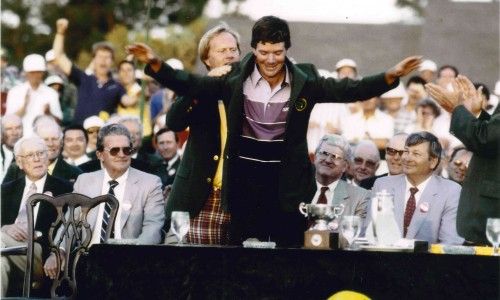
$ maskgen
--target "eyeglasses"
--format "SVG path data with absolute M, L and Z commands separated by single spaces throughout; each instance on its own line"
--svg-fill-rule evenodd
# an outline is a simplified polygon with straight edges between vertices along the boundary
M 360 157 L 356 157 L 355 159 L 354 157 L 354 163 L 357 165 L 362 165 L 363 163 L 367 166 L 365 167 L 374 168 L 375 168 L 377 164 L 378 163 L 371 160 L 364 160 L 364 159 Z
M 465 166 L 463 167 L 468 168 L 468 164 L 463 161 L 459 160 L 457 160 L 453 161 L 453 162 L 456 167 L 458 167 Z
M 328 151 L 319 151 L 319 153 L 318 153 L 321 158 L 325 159 L 329 158 L 335 161 L 335 162 L 339 162 L 345 159 L 341 156 L 337 154 L 326 152 Z
M 113 156 L 117 156 L 120 151 L 121 150 L 124 155 L 129 156 L 133 154 L 135 150 L 135 148 L 131 147 L 113 147 L 111 148 L 105 148 L 102 150 L 109 152 L 110 155 Z
M 36 159 L 45 158 L 46 154 L 47 156 L 47 151 L 39 151 L 35 152 L 29 153 L 25 155 L 18 155 L 19 157 L 27 159 L 33 161 Z
M 387 147 L 386 150 L 386 154 L 392 156 L 396 156 L 394 155 L 399 154 L 401 157 L 405 151 L 406 150 L 397 150 L 393 148 L 389 147 Z

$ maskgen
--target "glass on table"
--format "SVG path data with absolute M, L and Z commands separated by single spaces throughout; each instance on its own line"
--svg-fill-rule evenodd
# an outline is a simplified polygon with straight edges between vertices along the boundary
M 189 212 L 179 211 L 173 211 L 171 215 L 171 229 L 172 231 L 176 236 L 178 240 L 179 245 L 183 243 L 184 236 L 187 234 L 190 228 L 190 219 Z
M 486 235 L 488 240 L 493 246 L 493 255 L 498 256 L 500 255 L 499 253 L 500 237 L 500 218 L 489 218 L 487 219 L 486 228 Z
M 353 247 L 353 243 L 359 235 L 361 230 L 361 218 L 358 216 L 343 216 L 340 223 L 340 231 L 342 235 L 348 243 L 348 248 L 347 246 L 346 250 L 357 250 Z

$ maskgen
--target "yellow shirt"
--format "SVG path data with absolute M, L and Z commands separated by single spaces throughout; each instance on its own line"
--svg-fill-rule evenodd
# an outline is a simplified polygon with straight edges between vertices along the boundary
M 214 178 L 213 183 L 214 188 L 216 188 L 220 189 L 222 186 L 222 170 L 224 158 L 223 157 L 223 153 L 226 142 L 227 136 L 227 125 L 225 108 L 223 103 L 220 99 L 218 102 L 218 106 L 220 121 L 220 127 L 221 145 L 220 149 L 221 149 L 219 157 L 220 158 Z

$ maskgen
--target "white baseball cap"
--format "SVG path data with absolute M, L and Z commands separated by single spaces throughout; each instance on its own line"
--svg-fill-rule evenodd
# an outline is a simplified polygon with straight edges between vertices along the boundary
M 46 71 L 46 66 L 44 57 L 38 54 L 30 54 L 25 57 L 23 61 L 23 69 L 25 72 Z
M 337 70 L 343 67 L 350 67 L 356 69 L 357 69 L 357 65 L 355 61 L 351 59 L 347 58 L 345 58 L 340 60 L 336 63 L 335 68 Z
M 60 76 L 56 75 L 51 75 L 46 78 L 44 82 L 47 86 L 50 86 L 52 84 L 59 84 L 63 85 L 64 83 L 63 79 Z
M 89 117 L 84 120 L 83 126 L 86 130 L 93 127 L 98 127 L 100 128 L 104 126 L 104 121 L 100 118 L 99 117 L 94 115 Z
M 423 71 L 427 70 L 429 71 L 436 72 L 437 71 L 437 67 L 436 63 L 431 60 L 424 60 L 421 64 L 419 68 L 419 71 Z

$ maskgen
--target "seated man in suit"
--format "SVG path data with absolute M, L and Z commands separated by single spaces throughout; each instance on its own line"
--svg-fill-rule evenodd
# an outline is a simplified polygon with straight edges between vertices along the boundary
M 173 131 L 166 128 L 162 128 L 155 134 L 154 139 L 157 146 L 158 152 L 162 158 L 161 163 L 157 167 L 157 171 L 154 173 L 161 178 L 163 186 L 164 187 L 173 183 L 178 169 L 181 161 L 180 155 L 178 153 L 178 138 L 177 134 Z
M 108 193 L 115 195 L 119 202 L 119 208 L 114 227 L 114 239 L 135 239 L 138 244 L 158 244 L 161 239 L 161 231 L 165 220 L 163 195 L 161 189 L 161 182 L 159 177 L 138 170 L 130 167 L 133 150 L 130 133 L 122 124 L 110 124 L 100 129 L 98 136 L 96 153 L 104 169 L 80 175 L 74 185 L 74 192 L 83 194 L 93 198 Z M 102 242 L 101 231 L 106 225 L 109 215 L 103 203 L 90 211 L 87 220 L 91 226 L 93 233 L 91 244 Z M 56 262 L 55 255 L 51 255 L 44 266 L 45 273 L 53 279 L 56 275 Z
M 344 205 L 344 210 L 342 215 L 354 215 L 359 216 L 364 220 L 366 216 L 367 207 L 370 197 L 370 192 L 362 188 L 349 184 L 340 178 L 347 168 L 348 161 L 352 158 L 353 153 L 348 141 L 344 137 L 337 135 L 332 134 L 323 136 L 318 145 L 315 154 L 315 160 L 314 160 L 317 191 L 312 199 L 311 203 L 322 203 L 334 206 Z
M 0 155 L 0 165 L 1 169 L 0 176 L 0 182 L 2 182 L 7 171 L 10 165 L 14 162 L 14 158 L 13 149 L 15 144 L 23 135 L 22 119 L 18 115 L 14 114 L 9 114 L 11 115 L 6 115 L 1 118 L 1 132 Z
M 53 176 L 70 181 L 72 183 L 74 183 L 76 179 L 82 172 L 78 167 L 68 164 L 61 156 L 62 140 L 63 134 L 61 128 L 54 119 L 48 118 L 43 118 L 36 122 L 33 130 L 36 135 L 43 139 L 47 147 L 47 153 L 49 164 L 48 169 L 48 173 Z M 24 172 L 13 162 L 6 175 L 4 182 L 20 178 L 25 176 Z
M 409 135 L 406 133 L 398 133 L 391 138 L 388 143 L 386 147 L 386 154 L 385 158 L 387 163 L 388 171 L 390 172 L 380 175 L 371 177 L 361 180 L 359 186 L 366 189 L 371 189 L 376 179 L 381 178 L 379 177 L 398 175 L 403 173 L 402 159 L 402 155 L 404 151 L 404 147 L 406 139 Z
M 71 192 L 73 186 L 68 182 L 47 174 L 48 163 L 49 165 L 47 146 L 39 137 L 21 138 L 14 147 L 15 158 L 19 167 L 26 175 L 13 181 L 1 185 L 1 233 L 2 248 L 14 246 L 26 245 L 28 236 L 26 201 L 32 194 L 49 192 L 54 196 Z M 56 212 L 47 203 L 39 203 L 34 210 L 35 230 L 41 233 L 34 248 L 34 278 L 37 279 L 42 277 L 42 261 L 48 257 L 48 231 L 51 224 L 56 218 Z M 1 256 L 2 287 L 1 296 L 5 296 L 9 287 L 9 283 L 22 283 L 26 264 L 26 255 L 21 255 Z
M 432 243 L 453 244 L 462 244 L 464 240 L 457 234 L 456 225 L 457 207 L 461 189 L 460 185 L 452 181 L 433 174 L 440 161 L 442 148 L 437 137 L 430 133 L 425 131 L 412 134 L 406 139 L 405 150 L 402 157 L 403 161 L 403 174 L 378 178 L 373 187 L 373 193 L 385 190 L 394 193 L 394 215 L 403 238 L 422 240 Z

